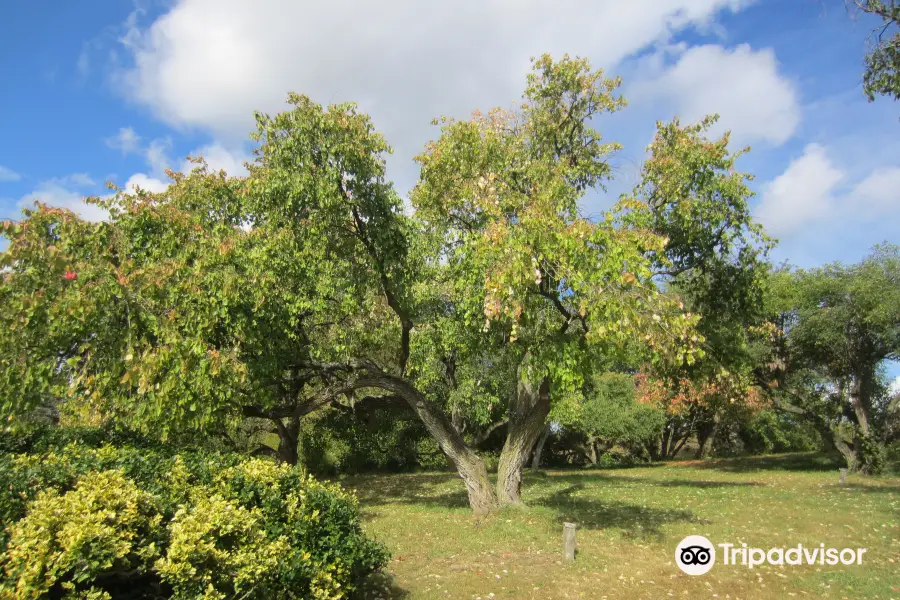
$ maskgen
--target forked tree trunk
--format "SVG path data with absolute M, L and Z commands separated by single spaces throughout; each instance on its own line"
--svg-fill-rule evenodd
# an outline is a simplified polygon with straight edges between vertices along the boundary
M 832 445 L 836 448 L 843 458 L 848 469 L 852 472 L 858 471 L 859 465 L 859 457 L 856 449 L 845 441 L 839 427 L 836 426 L 832 432 L 831 441 Z
M 291 465 L 296 465 L 299 457 L 298 448 L 300 423 L 299 418 L 293 418 L 279 419 L 272 419 L 276 427 L 279 439 L 279 446 L 277 452 L 278 459 L 281 461 Z
M 425 397 L 412 385 L 402 378 L 382 373 L 373 373 L 356 382 L 358 387 L 375 387 L 395 393 L 404 399 L 414 411 L 445 454 L 452 462 L 466 486 L 470 506 L 475 514 L 486 514 L 498 506 L 497 497 L 491 485 L 483 459 L 470 448 L 443 412 L 430 406 Z
M 549 393 L 549 378 L 544 377 L 537 386 L 525 380 L 520 372 L 516 393 L 510 404 L 508 431 L 506 440 L 502 450 L 498 466 L 497 497 L 501 505 L 521 504 L 521 485 L 523 468 L 531 452 L 546 426 L 546 420 L 550 410 Z
M 539 471 L 541 462 L 541 457 L 543 449 L 550 434 L 550 424 L 548 423 L 545 428 L 543 433 L 539 440 L 535 449 L 531 467 L 533 472 Z

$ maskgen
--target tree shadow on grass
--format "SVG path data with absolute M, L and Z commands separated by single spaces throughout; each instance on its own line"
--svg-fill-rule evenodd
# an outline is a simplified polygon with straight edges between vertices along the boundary
M 389 504 L 429 505 L 447 508 L 468 508 L 468 497 L 460 479 L 455 473 L 415 473 L 386 476 L 366 476 L 348 477 L 340 482 L 345 489 L 353 489 L 363 506 L 371 509 L 378 505 Z
M 396 584 L 392 574 L 382 571 L 378 571 L 368 576 L 362 584 L 359 590 L 350 597 L 355 600 L 397 600 L 409 598 L 409 592 Z
M 819 453 L 799 453 L 795 454 L 773 455 L 697 461 L 688 461 L 680 463 L 670 463 L 671 467 L 686 467 L 700 469 L 709 469 L 740 473 L 758 471 L 809 471 L 813 472 L 836 471 L 845 466 L 839 456 Z
M 838 482 L 834 486 L 844 489 L 848 489 L 865 493 L 877 493 L 894 494 L 900 497 L 900 486 L 896 485 L 889 485 L 874 483 L 873 484 L 847 483 L 842 486 Z
M 540 497 L 530 503 L 557 511 L 559 522 L 575 522 L 579 528 L 596 529 L 620 529 L 625 537 L 640 539 L 660 539 L 662 535 L 662 525 L 677 522 L 705 523 L 706 521 L 695 516 L 690 510 L 655 508 L 626 503 L 616 500 L 600 500 L 578 497 L 577 493 L 585 488 L 583 483 L 575 483 L 548 496 Z
M 598 472 L 588 472 L 576 474 L 552 475 L 553 481 L 564 481 L 572 484 L 599 483 L 607 482 L 617 484 L 624 483 L 638 486 L 681 487 L 687 487 L 703 489 L 739 487 L 763 487 L 768 484 L 758 482 L 708 481 L 676 478 L 664 480 L 636 477 L 629 477 Z

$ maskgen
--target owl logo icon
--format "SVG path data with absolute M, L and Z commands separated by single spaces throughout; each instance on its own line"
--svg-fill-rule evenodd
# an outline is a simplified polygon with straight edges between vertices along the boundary
M 706 573 L 715 565 L 715 550 L 714 546 L 707 538 L 697 535 L 692 535 L 683 539 L 678 545 L 676 549 L 675 556 L 676 563 L 683 572 L 689 575 L 701 575 Z

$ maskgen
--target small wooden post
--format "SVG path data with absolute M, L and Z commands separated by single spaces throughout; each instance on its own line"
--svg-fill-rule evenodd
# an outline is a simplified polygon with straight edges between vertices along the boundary
M 846 478 L 848 470 L 847 468 L 841 468 L 840 471 L 840 484 L 844 486 L 846 482 Z
M 564 523 L 563 538 L 563 552 L 565 560 L 570 561 L 575 560 L 576 548 L 576 523 Z

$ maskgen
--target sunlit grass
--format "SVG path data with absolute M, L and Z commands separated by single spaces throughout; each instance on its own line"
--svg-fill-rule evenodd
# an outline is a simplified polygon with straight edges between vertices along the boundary
M 632 469 L 585 471 L 552 471 L 527 478 L 523 490 L 528 509 L 509 509 L 479 520 L 468 511 L 463 484 L 454 474 L 371 475 L 342 479 L 343 485 L 357 490 L 367 531 L 388 546 L 394 555 L 386 575 L 370 582 L 367 598 L 702 598 L 900 598 L 900 477 L 848 478 L 848 486 L 839 486 L 838 465 L 816 455 L 789 455 L 728 461 L 691 462 Z M 674 564 L 674 549 L 683 536 L 702 534 L 715 543 L 728 542 L 762 548 L 795 546 L 860 547 L 869 549 L 861 566 L 765 566 L 754 568 L 717 564 L 708 575 L 688 577 Z M 562 522 L 578 523 L 578 558 L 572 563 L 562 562 Z

